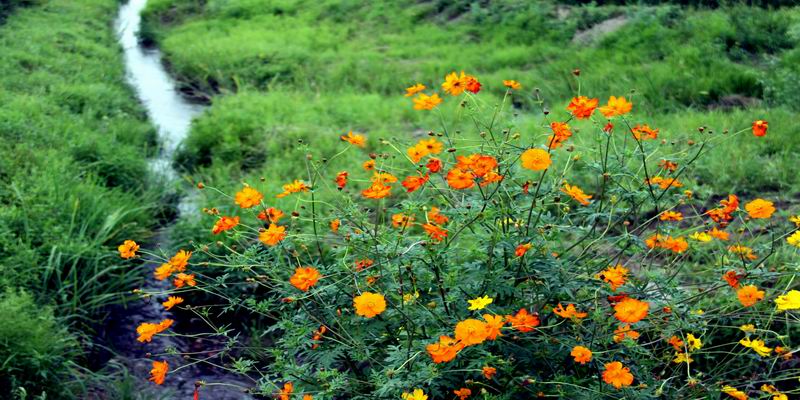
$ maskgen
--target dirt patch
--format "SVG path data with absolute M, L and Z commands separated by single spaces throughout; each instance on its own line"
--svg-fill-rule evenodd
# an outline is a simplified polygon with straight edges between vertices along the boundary
M 572 44 L 589 44 L 598 40 L 608 34 L 618 30 L 628 22 L 628 18 L 623 15 L 615 17 L 603 21 L 585 30 L 576 32 L 572 39 Z

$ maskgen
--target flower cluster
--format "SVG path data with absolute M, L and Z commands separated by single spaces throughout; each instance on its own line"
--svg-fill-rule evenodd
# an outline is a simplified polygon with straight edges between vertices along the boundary
M 606 102 L 581 94 L 535 116 L 536 129 L 519 131 L 515 98 L 545 105 L 538 91 L 524 94 L 522 84 L 512 79 L 487 85 L 471 74 L 451 72 L 440 85 L 443 98 L 420 82 L 405 89 L 414 109 L 437 114 L 441 127 L 429 127 L 428 137 L 376 139 L 368 133 L 345 133 L 335 157 L 349 157 L 350 167 L 332 169 L 332 159 L 316 160 L 313 147 L 305 147 L 309 175 L 283 178 L 282 190 L 272 196 L 265 185 L 246 185 L 209 194 L 212 239 L 161 262 L 155 273 L 157 279 L 175 278 L 162 306 L 179 309 L 185 298 L 196 304 L 210 302 L 202 315 L 211 316 L 233 311 L 253 319 L 227 329 L 214 324 L 211 336 L 222 336 L 230 346 L 215 363 L 228 366 L 256 380 L 252 392 L 284 399 L 373 397 L 418 400 L 488 395 L 503 399 L 541 397 L 584 398 L 700 398 L 766 396 L 782 400 L 799 391 L 787 382 L 798 379 L 796 346 L 800 299 L 793 273 L 800 241 L 800 216 L 786 219 L 771 194 L 695 194 L 691 172 L 698 159 L 720 139 L 701 128 L 688 139 L 683 133 L 665 132 L 636 116 L 632 96 L 610 96 Z M 747 140 L 765 140 L 769 123 L 759 120 L 730 135 L 748 135 Z M 141 342 L 148 342 L 173 324 L 168 320 L 137 327 Z M 139 247 L 130 240 L 119 247 L 120 257 L 137 260 Z M 163 383 L 168 365 L 155 361 L 152 381 Z

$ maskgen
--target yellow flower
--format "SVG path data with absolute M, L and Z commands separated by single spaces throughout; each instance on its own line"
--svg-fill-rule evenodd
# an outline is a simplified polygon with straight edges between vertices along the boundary
M 764 384 L 760 387 L 762 391 L 769 394 L 773 396 L 771 400 L 788 400 L 788 396 L 785 394 L 781 392 L 773 385 L 768 384 Z
M 798 230 L 788 237 L 787 238 L 787 243 L 791 245 L 796 247 L 800 247 L 800 230 Z
M 694 360 L 686 353 L 676 353 L 676 355 L 674 359 L 673 360 L 674 363 L 690 363 Z
M 744 332 L 749 333 L 756 331 L 755 330 L 755 326 L 752 324 L 746 324 L 739 327 L 741 328 L 738 328 Z
M 751 349 L 761 356 L 765 357 L 770 355 L 773 349 L 766 346 L 764 341 L 760 339 L 751 340 L 748 338 L 744 338 L 739 341 L 740 344 Z
M 427 400 L 428 396 L 424 394 L 423 390 L 421 389 L 414 389 L 412 393 L 405 392 L 400 396 L 404 400 Z
M 419 298 L 419 293 L 420 292 L 416 291 L 412 294 L 413 293 L 405 293 L 403 296 L 403 303 L 406 304 L 410 304 L 414 302 L 415 300 Z
M 493 299 L 487 296 L 482 296 L 484 297 L 479 297 L 472 300 L 467 300 L 470 305 L 469 310 L 481 310 L 485 308 L 485 307 L 493 302 Z
M 797 216 L 793 216 L 789 217 L 789 221 L 794 223 L 797 227 L 800 227 L 800 215 L 795 215 Z
M 687 334 L 686 340 L 688 345 L 689 350 L 692 351 L 700 349 L 702 347 L 702 343 L 701 340 L 690 333 L 691 334 Z
M 709 242 L 712 240 L 712 236 L 709 234 L 705 232 L 696 232 L 692 234 L 691 233 L 690 238 L 702 242 Z
M 787 293 L 783 295 L 779 296 L 774 300 L 776 304 L 779 311 L 793 310 L 800 309 L 800 291 L 796 290 L 792 290 Z

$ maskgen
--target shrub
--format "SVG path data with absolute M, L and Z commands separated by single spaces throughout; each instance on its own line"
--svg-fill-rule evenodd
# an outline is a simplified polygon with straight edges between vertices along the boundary
M 365 169 L 361 147 L 371 146 L 362 134 L 343 135 L 333 155 L 321 157 L 313 145 L 297 144 L 295 154 L 305 159 L 306 175 L 268 177 L 227 193 L 205 184 L 198 185 L 218 206 L 204 210 L 213 238 L 194 242 L 191 255 L 180 252 L 169 260 L 143 251 L 159 279 L 173 279 L 174 289 L 145 295 L 174 296 L 163 305 L 208 318 L 211 335 L 226 341 L 228 350 L 207 361 L 254 377 L 254 393 L 292 398 L 448 398 L 482 394 L 486 398 L 506 399 L 547 395 L 568 398 L 688 398 L 795 393 L 798 371 L 792 350 L 799 325 L 800 293 L 795 282 L 800 215 L 787 219 L 781 203 L 764 200 L 769 195 L 720 193 L 703 199 L 688 186 L 690 176 L 719 142 L 735 137 L 758 142 L 768 133 L 768 122 L 759 120 L 721 135 L 707 128 L 674 136 L 670 146 L 657 128 L 639 116 L 629 98 L 612 96 L 606 104 L 578 95 L 565 107 L 534 112 L 540 123 L 531 130 L 519 130 L 513 99 L 528 94 L 513 82 L 478 84 L 476 77 L 452 74 L 446 78 L 443 104 L 416 93 L 412 103 L 423 113 L 440 114 L 442 125 L 417 141 L 384 136 L 372 145 Z M 275 321 L 271 328 L 250 330 L 251 341 L 239 335 L 237 327 L 219 328 L 213 317 L 235 311 L 241 326 L 258 326 L 257 321 Z M 171 328 L 168 322 L 151 321 L 137 327 L 144 340 Z M 169 379 L 168 369 L 155 356 L 153 380 Z M 498 105 L 486 101 L 486 91 L 502 94 Z M 465 121 L 472 123 L 474 133 L 451 129 Z M 284 183 L 282 190 L 262 193 L 278 180 Z M 271 207 L 289 198 L 292 210 Z M 536 91 L 530 104 L 545 104 Z M 338 159 L 347 160 L 347 169 L 339 169 Z M 201 361 L 189 352 L 185 362 Z
M 67 367 L 76 355 L 77 341 L 54 319 L 52 309 L 37 305 L 29 294 L 8 289 L 0 297 L 0 318 L 3 322 L 0 326 L 0 364 L 3 368 L 3 373 L 0 377 L 0 397 L 11 399 L 23 392 L 31 396 L 47 395 L 56 393 L 53 389 L 61 385 L 69 379 Z

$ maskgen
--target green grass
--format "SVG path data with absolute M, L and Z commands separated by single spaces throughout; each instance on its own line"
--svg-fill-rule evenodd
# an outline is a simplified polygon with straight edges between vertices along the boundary
M 287 148 L 300 139 L 327 153 L 339 134 L 350 129 L 368 133 L 374 146 L 378 137 L 408 138 L 414 130 L 440 129 L 436 116 L 410 110 L 409 102 L 401 96 L 403 88 L 418 80 L 435 89 L 446 72 L 463 69 L 478 76 L 491 93 L 486 102 L 499 101 L 503 92 L 498 88 L 502 79 L 519 79 L 528 91 L 537 87 L 560 119 L 567 100 L 579 89 L 570 71 L 581 68 L 580 91 L 602 99 L 635 91 L 635 115 L 659 128 L 668 140 L 686 137 L 703 125 L 719 130 L 745 127 L 757 117 L 770 120 L 770 136 L 760 141 L 736 139 L 722 141 L 700 168 L 701 183 L 716 192 L 773 190 L 799 191 L 800 179 L 788 171 L 800 160 L 790 149 L 799 143 L 790 119 L 800 100 L 795 80 L 800 50 L 794 47 L 800 37 L 800 8 L 763 9 L 738 6 L 712 10 L 669 6 L 585 6 L 571 8 L 568 15 L 559 17 L 557 4 L 546 2 L 499 1 L 482 6 L 456 1 L 412 2 L 373 2 L 367 5 L 339 0 L 318 1 L 236 1 L 153 0 L 145 13 L 145 37 L 160 44 L 176 76 L 197 90 L 217 95 L 209 112 L 198 119 L 177 163 L 199 175 L 253 179 L 264 175 L 289 180 L 305 168 Z M 629 19 L 621 29 L 586 44 L 572 44 L 574 33 L 615 15 Z M 536 108 L 531 96 L 517 96 L 521 133 L 531 135 L 544 133 L 541 120 L 528 117 Z M 728 111 L 717 106 L 738 100 L 750 102 L 752 109 Z
M 16 356 L 0 348 L 0 397 L 7 398 L 25 391 L 29 397 L 74 398 L 90 378 L 74 376 L 81 352 L 77 338 L 87 339 L 98 322 L 102 320 L 104 307 L 121 301 L 142 274 L 115 256 L 116 246 L 125 239 L 146 240 L 160 210 L 160 186 L 149 174 L 146 158 L 157 149 L 155 130 L 147 123 L 143 110 L 124 81 L 124 68 L 111 24 L 119 4 L 113 0 L 52 0 L 14 9 L 0 27 L 0 167 L 0 289 L 6 292 L 0 311 L 11 313 L 2 320 L 18 322 L 0 331 L 0 343 L 18 343 Z M 42 336 L 53 342 L 41 349 Z M 16 295 L 18 289 L 31 295 Z M 28 356 L 40 364 L 29 364 Z

